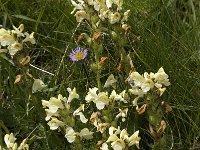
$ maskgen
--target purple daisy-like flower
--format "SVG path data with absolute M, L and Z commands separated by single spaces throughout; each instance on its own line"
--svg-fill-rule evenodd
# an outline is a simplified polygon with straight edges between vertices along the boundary
M 85 50 L 82 48 L 78 47 L 73 50 L 72 51 L 69 56 L 71 60 L 75 62 L 75 61 L 79 61 L 85 59 L 86 55 L 87 57 L 88 52 L 89 51 L 85 49 Z

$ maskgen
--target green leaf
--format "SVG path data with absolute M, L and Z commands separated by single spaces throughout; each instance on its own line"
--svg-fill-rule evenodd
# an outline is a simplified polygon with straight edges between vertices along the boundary
M 38 22 L 38 21 L 29 17 L 22 15 L 12 15 L 13 17 L 18 18 L 29 21 L 34 22 Z M 40 21 L 39 23 L 49 24 L 53 22 L 44 22 Z

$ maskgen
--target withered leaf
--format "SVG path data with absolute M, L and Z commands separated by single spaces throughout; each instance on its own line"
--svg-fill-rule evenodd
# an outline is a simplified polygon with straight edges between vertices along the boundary
M 94 32 L 92 39 L 95 40 L 96 40 L 101 36 L 101 32 Z
M 148 105 L 146 104 L 144 104 L 139 108 L 137 105 L 136 110 L 138 113 L 139 114 L 143 114 L 145 111 Z
M 16 84 L 20 82 L 21 81 L 22 75 L 20 74 L 18 74 L 15 79 L 14 84 Z
M 27 56 L 21 59 L 20 60 L 20 64 L 24 66 L 25 65 L 29 63 L 30 61 L 30 56 Z
M 102 65 L 106 63 L 108 59 L 108 57 L 101 57 L 100 62 L 98 62 Z

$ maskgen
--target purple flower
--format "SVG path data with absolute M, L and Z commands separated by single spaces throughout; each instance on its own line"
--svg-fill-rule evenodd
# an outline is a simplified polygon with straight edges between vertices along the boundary
M 72 51 L 69 56 L 71 60 L 75 62 L 75 61 L 79 61 L 85 59 L 86 55 L 87 57 L 88 52 L 89 51 L 85 49 L 85 50 L 82 48 L 78 47 L 73 50 Z

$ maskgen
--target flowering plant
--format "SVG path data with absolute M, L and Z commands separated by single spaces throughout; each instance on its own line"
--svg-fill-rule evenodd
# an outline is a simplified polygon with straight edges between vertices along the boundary
M 34 37 L 34 33 L 33 31 L 30 35 L 28 32 L 23 32 L 24 28 L 24 26 L 22 23 L 17 29 L 14 25 L 13 28 L 15 30 L 7 30 L 3 28 L 0 29 L 0 48 L 8 48 L 1 51 L 7 52 L 8 49 L 8 53 L 12 56 L 16 54 L 19 51 L 23 49 L 23 44 L 27 42 L 31 42 L 29 43 L 34 44 L 36 43 Z
M 90 25 L 89 28 L 90 35 L 87 33 L 83 33 L 79 36 L 78 41 L 82 45 L 81 40 L 86 39 L 86 42 L 90 48 L 89 52 L 95 57 L 95 62 L 90 65 L 91 68 L 96 75 L 97 86 L 89 88 L 87 94 L 83 94 L 86 96 L 80 96 L 76 93 L 76 89 L 66 88 L 69 94 L 68 99 L 59 94 L 57 98 L 51 96 L 50 101 L 42 100 L 42 104 L 46 112 L 46 120 L 51 130 L 58 130 L 63 134 L 69 143 L 72 143 L 72 148 L 77 149 L 83 149 L 83 145 L 84 140 L 89 140 L 93 139 L 93 145 L 90 147 L 96 147 L 99 149 L 106 150 L 110 149 L 119 150 L 127 149 L 133 146 L 139 148 L 141 138 L 139 129 L 135 129 L 129 132 L 127 126 L 124 125 L 130 121 L 131 117 L 127 118 L 134 112 L 140 114 L 146 114 L 146 117 L 149 123 L 149 127 L 148 131 L 155 140 L 158 141 L 162 138 L 166 127 L 166 123 L 163 119 L 166 103 L 155 98 L 161 97 L 165 90 L 170 83 L 167 75 L 162 67 L 159 69 L 157 73 L 148 73 L 146 72 L 142 75 L 135 71 L 130 54 L 125 53 L 124 47 L 126 44 L 126 37 L 129 27 L 127 23 L 130 11 L 128 10 L 123 13 L 122 4 L 123 6 L 123 1 L 117 1 L 107 0 L 103 1 L 95 0 L 76 0 L 78 1 L 70 0 L 75 9 L 72 12 L 76 18 L 77 22 L 82 23 L 86 22 Z M 101 73 L 108 57 L 102 56 L 104 47 L 103 46 L 104 41 L 103 36 L 103 32 L 107 32 L 101 29 L 106 22 L 110 28 L 111 32 L 108 33 L 112 40 L 118 44 L 118 54 L 121 60 L 117 68 L 122 75 L 127 80 L 121 81 L 127 87 L 123 89 L 119 87 L 119 80 L 112 74 L 109 75 L 103 86 L 102 87 Z M 79 47 L 78 47 L 69 54 L 70 59 L 75 62 L 85 59 L 89 51 Z M 76 105 L 73 105 L 73 99 L 76 99 Z M 125 40 L 121 42 L 121 36 L 125 38 Z M 81 101 L 84 97 L 85 101 Z M 132 132 L 132 135 L 127 134 Z
M 160 108 L 154 109 L 155 104 L 157 106 L 154 96 L 158 95 L 161 96 L 166 89 L 164 86 L 169 86 L 170 84 L 168 77 L 163 68 L 160 68 L 157 73 L 149 73 L 145 72 L 143 77 L 137 72 L 132 72 L 127 79 L 130 85 L 130 89 L 127 91 L 125 90 L 118 94 L 115 90 L 111 90 L 110 95 L 108 91 L 96 93 L 99 89 L 96 87 L 90 88 L 85 98 L 85 102 L 81 103 L 76 100 L 81 105 L 76 109 L 72 104 L 72 99 L 80 99 L 79 93 L 78 95 L 75 89 L 68 88 L 69 95 L 68 98 L 58 95 L 59 98 L 51 97 L 49 101 L 42 100 L 42 104 L 45 109 L 47 115 L 45 120 L 48 121 L 48 126 L 49 124 L 51 130 L 57 130 L 64 131 L 65 136 L 69 143 L 81 143 L 83 139 L 89 140 L 93 138 L 93 134 L 96 134 L 92 130 L 102 134 L 98 136 L 99 140 L 100 141 L 96 143 L 101 149 L 106 150 L 111 146 L 114 150 L 123 149 L 136 145 L 137 148 L 139 148 L 139 143 L 141 138 L 139 136 L 139 130 L 132 134 L 134 135 L 129 136 L 126 129 L 120 130 L 124 123 L 122 122 L 126 122 L 128 114 L 130 114 L 129 110 L 136 106 L 136 111 L 140 114 L 143 114 L 146 110 L 149 118 L 150 127 L 149 131 L 155 138 L 157 134 L 162 135 L 166 127 L 166 124 L 164 120 L 162 120 L 162 113 L 157 114 L 159 118 L 152 120 L 154 116 L 152 112 L 156 113 L 160 112 Z M 111 88 L 117 81 L 112 73 L 106 81 L 104 87 Z M 145 104 L 139 109 L 138 100 L 143 98 Z M 77 129 L 80 122 L 84 128 L 77 132 L 73 129 Z M 136 97 L 132 101 L 131 99 L 132 95 Z M 87 111 L 88 110 L 95 110 L 97 111 Z M 156 102 L 160 104 L 164 102 Z M 85 106 L 89 107 L 85 110 Z M 108 143 L 112 142 L 111 145 Z M 121 135 L 118 137 L 117 135 Z M 91 104 L 94 103 L 95 105 Z M 92 107 L 91 109 L 88 108 Z
M 32 44 L 36 44 L 34 33 L 23 32 L 25 27 L 21 25 L 17 28 L 13 26 L 14 30 L 7 30 L 3 28 L 0 29 L 0 47 L 2 52 L 8 52 L 10 58 L 14 61 L 16 57 L 20 57 L 18 63 L 23 73 L 17 74 L 14 84 L 18 84 L 22 79 L 32 79 L 31 90 L 28 87 L 28 101 L 34 101 L 38 95 L 45 98 L 41 100 L 42 109 L 45 113 L 45 120 L 50 130 L 61 133 L 72 149 L 83 149 L 85 148 L 106 150 L 110 149 L 119 150 L 126 150 L 132 148 L 140 149 L 144 135 L 148 135 L 153 141 L 152 148 L 156 149 L 157 147 L 161 148 L 165 143 L 165 138 L 164 134 L 168 125 L 164 119 L 164 114 L 172 110 L 168 103 L 162 100 L 162 96 L 170 84 L 169 77 L 162 67 L 155 73 L 151 72 L 138 73 L 134 65 L 132 59 L 131 51 L 125 50 L 130 29 L 128 21 L 130 10 L 124 10 L 123 5 L 123 0 L 70 0 L 74 9 L 71 13 L 76 17 L 76 21 L 81 25 L 85 26 L 84 32 L 79 34 L 78 38 L 75 42 L 78 47 L 69 52 L 66 47 L 56 74 L 50 74 L 57 79 L 51 84 L 45 83 L 40 79 L 35 78 L 29 71 L 30 56 L 23 57 L 19 54 L 25 55 L 24 47 L 26 42 L 30 42 Z M 62 62 L 71 59 L 73 70 L 78 70 L 74 66 L 75 64 L 82 69 L 82 67 L 87 77 L 86 91 L 78 85 L 74 86 L 73 82 L 67 83 L 67 89 L 65 81 L 69 79 L 68 77 L 59 84 L 58 80 L 62 70 L 62 66 L 69 68 Z M 23 140 L 19 147 L 15 141 L 16 139 L 13 134 L 6 133 L 4 139 L 7 149 L 29 149 L 28 139 Z M 136 123 L 140 118 L 145 118 L 145 131 Z M 29 103 L 27 103 L 27 117 L 29 110 Z M 0 145 L 0 150 L 5 148 Z M 62 86 L 66 90 L 60 90 Z M 69 58 L 65 59 L 68 53 Z M 113 54 L 113 58 L 108 57 Z M 83 62 L 81 67 L 79 62 Z M 86 46 L 87 49 L 81 48 Z M 51 86 L 55 87 L 49 88 Z
M 29 145 L 27 143 L 28 139 L 27 138 L 23 140 L 19 146 L 17 144 L 15 141 L 16 141 L 16 139 L 13 133 L 9 133 L 11 134 L 6 134 L 4 137 L 4 141 L 6 145 L 6 148 L 10 150 L 29 150 Z M 0 150 L 5 150 L 7 149 L 3 148 L 0 144 Z

